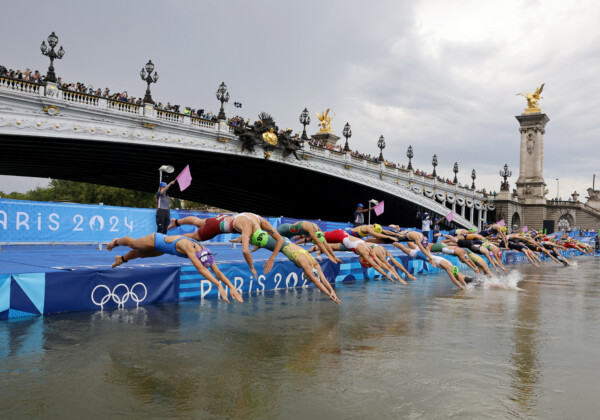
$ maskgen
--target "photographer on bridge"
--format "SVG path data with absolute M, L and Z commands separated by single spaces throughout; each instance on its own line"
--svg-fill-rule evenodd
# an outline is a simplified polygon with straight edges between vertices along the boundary
M 170 221 L 170 209 L 171 199 L 167 192 L 170 187 L 177 180 L 173 180 L 168 184 L 164 182 L 160 183 L 158 190 L 156 193 L 157 203 L 156 218 L 157 228 L 157 232 L 164 234 L 166 234 Z

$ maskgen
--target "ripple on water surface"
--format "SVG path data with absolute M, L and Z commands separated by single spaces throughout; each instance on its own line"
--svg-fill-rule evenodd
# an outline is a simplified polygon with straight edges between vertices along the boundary
M 2 387 L 0 414 L 2 418 L 47 417 L 77 417 L 81 412 L 102 416 L 132 415 L 153 417 L 268 418 L 400 418 L 492 417 L 593 418 L 597 412 L 596 389 L 600 366 L 595 362 L 600 344 L 600 266 L 598 258 L 583 257 L 571 268 L 544 261 L 541 267 L 509 266 L 507 274 L 491 279 L 478 277 L 477 284 L 462 292 L 452 286 L 444 274 L 425 276 L 405 287 L 378 280 L 342 284 L 335 287 L 343 305 L 339 307 L 312 289 L 270 292 L 248 295 L 243 304 L 226 305 L 219 301 L 189 301 L 176 305 L 153 305 L 137 309 L 68 314 L 0 323 L 0 380 Z

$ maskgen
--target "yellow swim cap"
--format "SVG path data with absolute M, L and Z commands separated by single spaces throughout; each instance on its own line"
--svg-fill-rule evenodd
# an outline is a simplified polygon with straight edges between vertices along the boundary
M 376 233 L 381 234 L 382 232 L 382 226 L 378 224 L 374 224 L 373 227 L 373 229 Z

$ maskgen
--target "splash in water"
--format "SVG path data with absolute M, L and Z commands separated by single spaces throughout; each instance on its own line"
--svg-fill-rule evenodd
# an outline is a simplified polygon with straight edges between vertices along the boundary
M 475 281 L 468 285 L 468 289 L 472 289 L 480 287 L 485 289 L 494 288 L 499 288 L 509 290 L 523 290 L 518 287 L 518 283 L 523 279 L 523 275 L 519 271 L 513 270 L 505 274 L 496 275 L 492 278 L 482 275 L 475 276 Z

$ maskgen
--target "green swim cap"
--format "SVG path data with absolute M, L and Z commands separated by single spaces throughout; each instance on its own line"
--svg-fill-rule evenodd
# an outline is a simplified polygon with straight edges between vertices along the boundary
M 456 266 L 452 266 L 452 267 L 451 271 L 453 275 L 457 275 L 459 272 L 459 268 Z
M 253 234 L 251 238 L 251 243 L 256 246 L 260 247 L 264 247 L 267 243 L 268 241 L 268 236 L 267 232 L 261 229 L 257 229 Z
M 325 242 L 325 237 L 323 232 L 321 231 L 319 231 L 315 233 L 315 234 L 317 238 L 320 242 Z M 313 239 L 312 242 L 316 244 L 316 243 Z
M 478 230 L 476 228 L 472 228 L 470 229 L 469 230 L 470 233 L 474 233 Z

